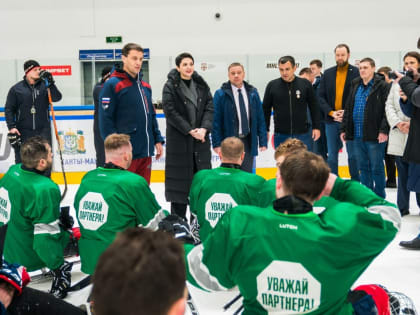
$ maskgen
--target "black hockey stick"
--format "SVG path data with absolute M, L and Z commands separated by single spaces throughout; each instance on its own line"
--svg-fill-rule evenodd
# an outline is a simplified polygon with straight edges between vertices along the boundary
M 51 109 L 51 113 L 53 121 L 54 130 L 57 143 L 61 163 L 61 167 L 64 181 L 64 189 L 60 202 L 63 200 L 67 192 L 67 183 L 66 174 L 64 169 L 64 165 L 61 148 L 58 132 L 55 116 L 55 114 L 52 100 L 50 88 L 49 88 L 47 79 L 46 81 L 45 79 L 46 82 L 45 82 L 47 86 L 48 98 Z
M 71 292 L 80 290 L 86 287 L 91 284 L 91 275 L 89 275 L 81 280 L 77 283 L 72 286 L 68 289 L 68 292 Z
M 226 311 L 235 303 L 243 296 L 240 294 L 239 293 L 236 297 L 229 302 L 223 306 L 223 310 Z

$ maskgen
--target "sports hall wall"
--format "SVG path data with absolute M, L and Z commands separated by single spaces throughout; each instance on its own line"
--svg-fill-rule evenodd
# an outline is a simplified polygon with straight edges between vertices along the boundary
M 152 1 L 136 0 L 117 1 L 101 0 L 48 1 L 44 0 L 31 1 L 25 0 L 19 1 L 1 0 L 0 5 L 0 74 L 0 108 L 4 104 L 9 88 L 23 77 L 23 62 L 28 59 L 38 60 L 42 65 L 70 67 L 72 73 L 54 77 L 64 98 L 54 106 L 78 106 L 91 105 L 89 92 L 100 74 L 92 72 L 95 78 L 86 84 L 84 74 L 88 65 L 79 60 L 79 50 L 106 49 L 120 49 L 125 43 L 135 42 L 151 50 L 148 62 L 148 78 L 153 90 L 153 102 L 159 102 L 167 74 L 174 65 L 174 57 L 181 52 L 188 51 L 195 57 L 196 70 L 208 81 L 213 93 L 227 78 L 227 66 L 235 60 L 244 64 L 248 81 L 257 87 L 262 98 L 266 83 L 280 75 L 275 66 L 279 57 L 286 54 L 294 55 L 300 67 L 308 65 L 310 60 L 317 58 L 323 61 L 324 69 L 334 65 L 333 47 L 342 42 L 349 44 L 351 51 L 350 63 L 367 56 L 374 58 L 378 67 L 386 65 L 399 70 L 405 52 L 416 49 L 417 39 L 420 35 L 420 0 L 391 1 L 387 0 L 355 1 L 331 0 L 262 0 L 258 1 L 240 0 L 156 0 Z M 105 43 L 106 36 L 122 36 L 122 43 Z M 85 118 L 84 125 L 90 120 Z M 70 112 L 69 116 L 78 115 Z M 3 119 L 0 124 L 6 125 Z

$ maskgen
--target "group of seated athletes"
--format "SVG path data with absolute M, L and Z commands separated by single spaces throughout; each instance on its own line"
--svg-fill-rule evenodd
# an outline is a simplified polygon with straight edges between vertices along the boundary
M 307 151 L 305 145 L 298 139 L 288 139 L 275 149 L 276 178 L 268 180 L 239 169 L 245 155 L 242 140 L 234 137 L 226 138 L 221 145 L 221 166 L 214 169 L 200 171 L 195 175 L 190 192 L 190 208 L 194 230 L 189 229 L 188 223 L 171 215 L 160 207 L 145 179 L 127 170 L 132 160 L 130 137 L 122 134 L 111 134 L 105 140 L 106 165 L 88 172 L 83 178 L 75 197 L 74 204 L 81 235 L 78 243 L 82 272 L 93 276 L 89 308 L 83 310 L 61 301 L 70 289 L 72 264 L 63 259 L 63 250 L 68 244 L 73 220 L 65 213 L 60 213 L 60 189 L 47 175 L 52 163 L 51 147 L 45 139 L 33 137 L 21 146 L 22 163 L 12 166 L 0 182 L 0 222 L 4 241 L 3 268 L 0 274 L 0 301 L 11 315 L 31 305 L 31 314 L 40 314 L 48 308 L 48 314 L 82 314 L 86 312 L 100 315 L 111 314 L 184 314 L 187 296 L 186 281 L 206 291 L 232 290 L 236 287 L 242 299 L 243 314 L 267 314 L 273 312 L 323 314 L 367 314 L 375 308 L 378 314 L 389 314 L 389 299 L 386 290 L 377 286 L 366 286 L 350 290 L 354 283 L 373 260 L 392 241 L 400 227 L 401 217 L 397 208 L 358 182 L 340 179 L 332 173 L 322 157 Z M 32 304 L 42 293 L 25 287 L 24 268 L 30 271 L 48 267 L 54 275 L 47 303 Z M 3 300 L 3 289 L 9 293 L 9 300 Z

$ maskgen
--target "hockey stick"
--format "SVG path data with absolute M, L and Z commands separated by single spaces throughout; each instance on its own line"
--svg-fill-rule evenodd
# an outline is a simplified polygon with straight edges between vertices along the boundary
M 77 283 L 70 287 L 67 292 L 71 292 L 80 290 L 86 287 L 91 284 L 91 275 L 89 275 L 81 280 Z
M 45 81 L 47 88 L 48 95 L 48 99 L 51 109 L 51 113 L 53 121 L 54 130 L 59 152 L 61 164 L 61 166 L 64 182 L 64 189 L 60 202 L 63 200 L 67 192 L 67 183 L 66 174 L 64 169 L 64 165 L 61 148 L 59 138 L 57 126 L 56 122 L 54 109 L 50 89 L 48 85 L 48 81 L 46 79 Z
M 236 297 L 229 302 L 223 306 L 223 310 L 226 311 L 235 303 L 243 296 L 240 294 L 239 293 Z

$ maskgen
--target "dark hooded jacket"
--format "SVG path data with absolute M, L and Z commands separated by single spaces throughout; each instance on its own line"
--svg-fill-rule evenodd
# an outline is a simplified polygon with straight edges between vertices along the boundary
M 192 83 L 195 88 L 195 92 L 197 97 L 194 103 L 190 96 L 185 95 L 183 91 L 182 82 L 179 72 L 175 68 L 169 72 L 167 81 L 164 86 L 163 91 L 162 104 L 166 119 L 166 151 L 165 174 L 165 195 L 168 202 L 188 203 L 188 196 L 192 180 L 195 172 L 202 169 L 211 169 L 210 133 L 212 128 L 213 120 L 213 104 L 210 89 L 207 84 L 201 76 L 194 72 L 192 78 Z M 193 138 L 189 133 L 189 131 L 196 128 L 203 128 L 207 129 L 206 137 L 204 143 Z

